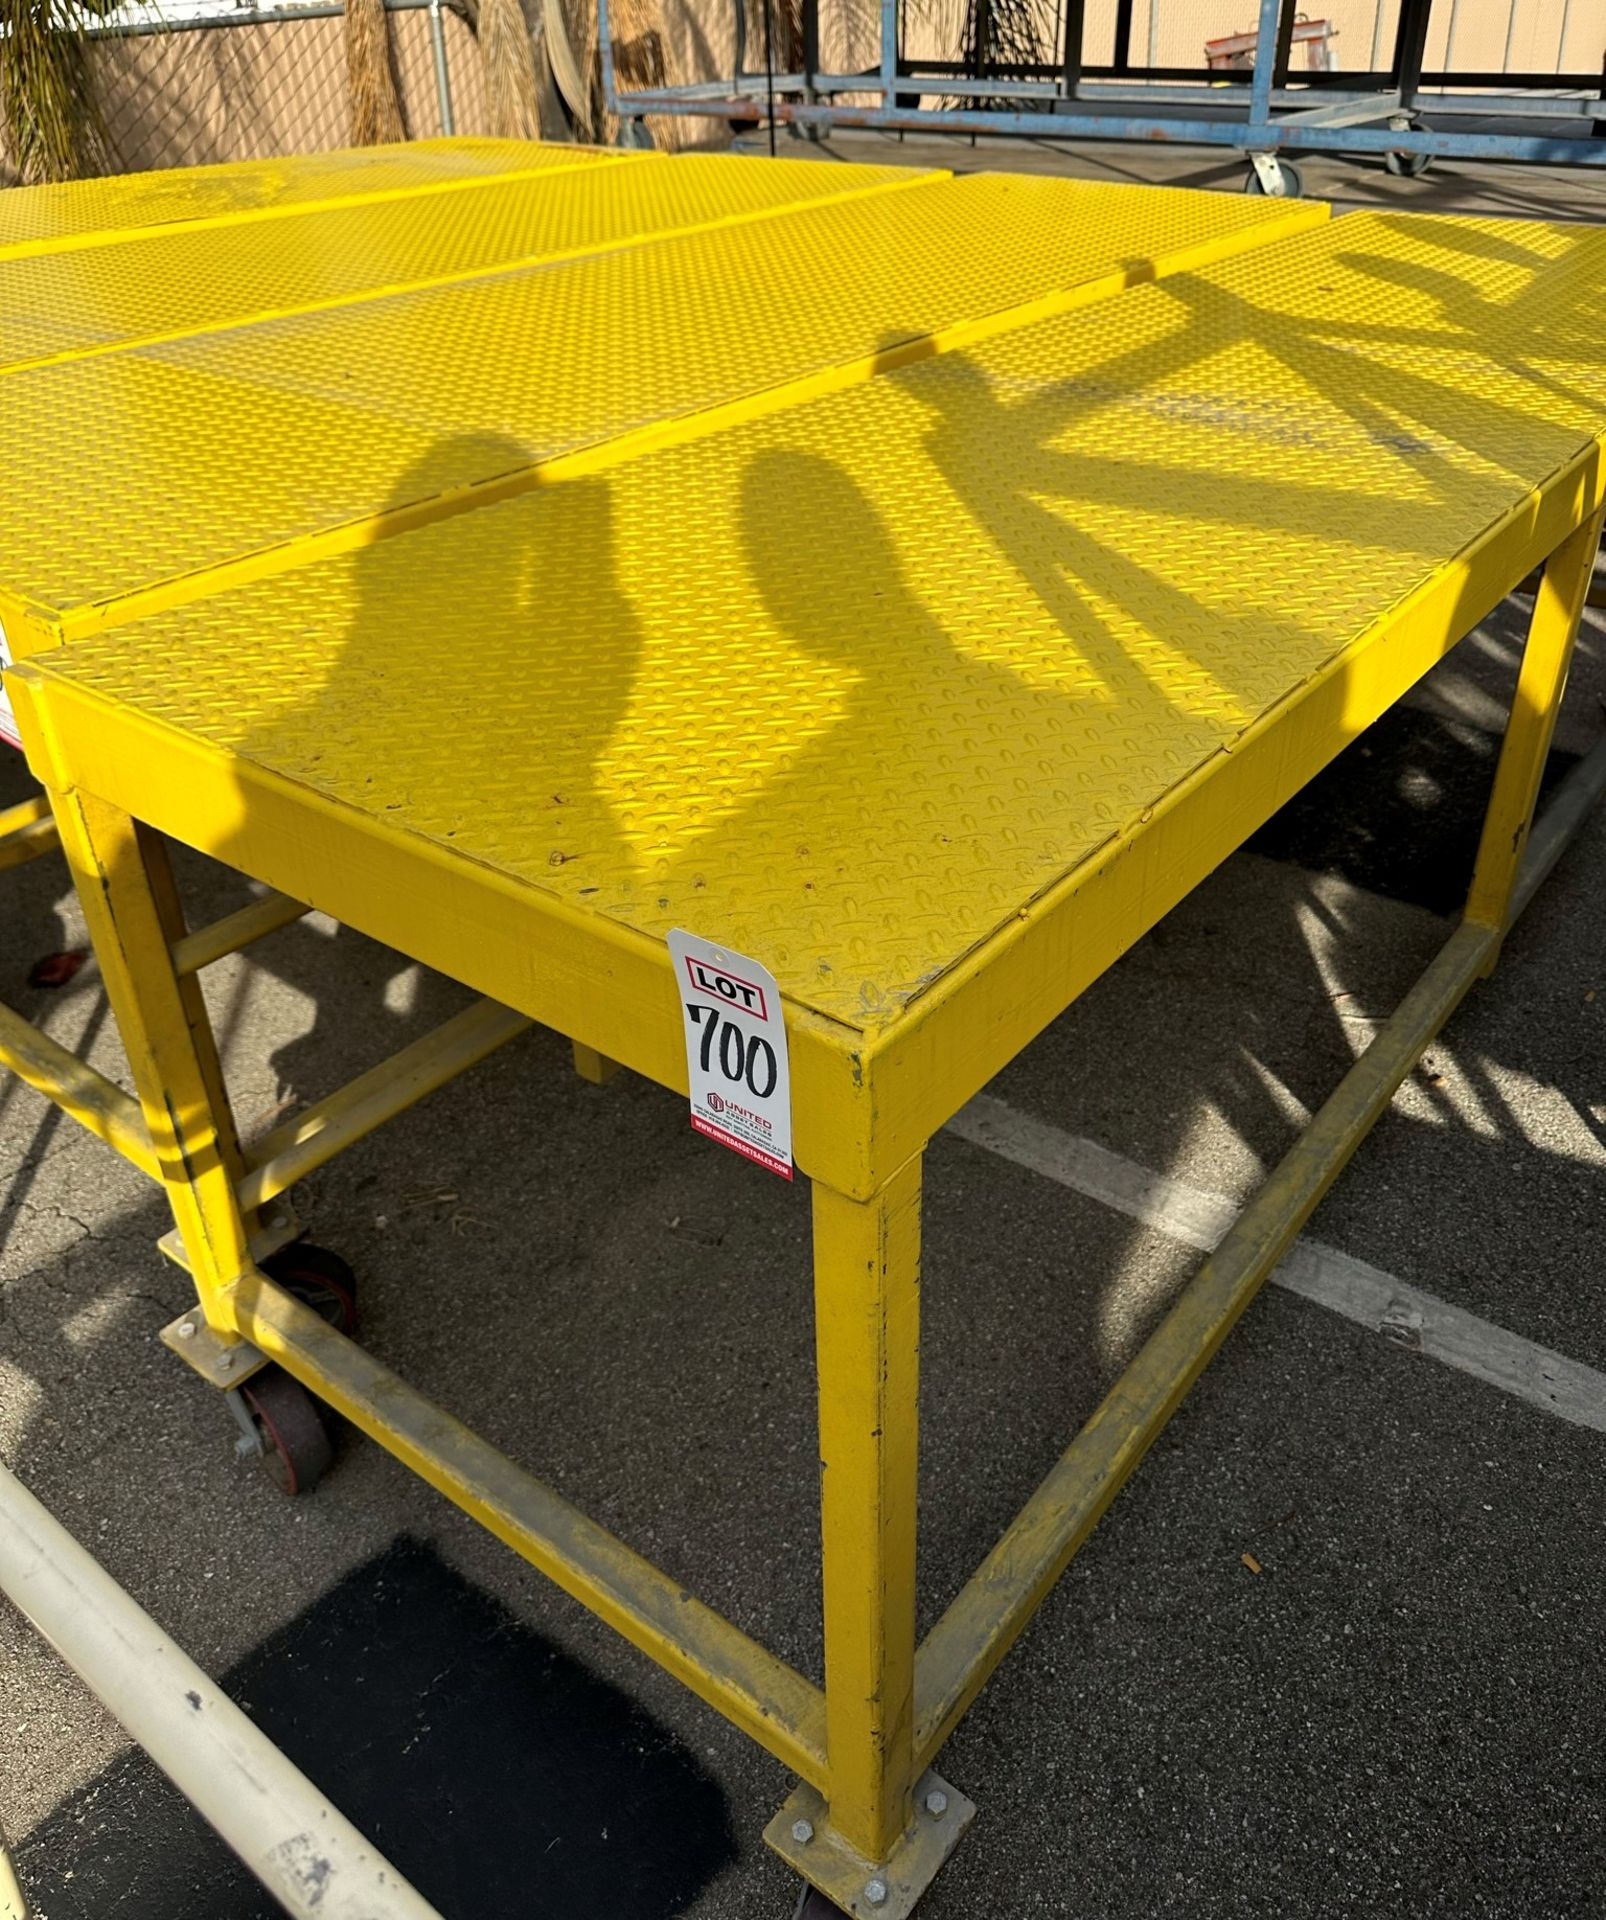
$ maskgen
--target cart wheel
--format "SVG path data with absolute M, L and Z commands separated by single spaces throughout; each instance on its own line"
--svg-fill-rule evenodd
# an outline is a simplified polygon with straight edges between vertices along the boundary
M 253 1376 L 240 1388 L 263 1441 L 263 1463 L 270 1477 L 284 1494 L 294 1496 L 311 1491 L 331 1465 L 335 1454 L 332 1441 L 314 1399 L 297 1381 L 274 1365 Z
M 1392 176 L 1406 178 L 1419 178 L 1428 171 L 1432 158 L 1430 154 L 1417 151 L 1389 150 L 1383 155 L 1385 170 Z
M 1272 197 L 1303 198 L 1303 182 L 1301 172 L 1295 164 L 1285 159 L 1279 159 L 1281 184 Z M 1268 190 L 1258 170 L 1251 164 L 1244 182 L 1244 192 L 1252 196 L 1267 196 Z
M 309 1242 L 298 1241 L 280 1249 L 262 1262 L 262 1271 L 299 1301 L 308 1306 L 342 1334 L 353 1335 L 357 1328 L 356 1278 L 349 1264 L 338 1254 Z
M 797 1903 L 792 1920 L 848 1920 L 843 1910 L 839 1908 L 817 1889 L 805 1882 Z

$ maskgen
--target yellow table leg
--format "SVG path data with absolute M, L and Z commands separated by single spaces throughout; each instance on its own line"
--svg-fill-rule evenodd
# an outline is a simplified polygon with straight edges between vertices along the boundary
M 600 1086 L 611 1080 L 620 1070 L 620 1063 L 575 1040 L 572 1044 L 573 1061 L 576 1071 L 581 1078 L 592 1084 Z
M 871 1863 L 884 1861 L 910 1820 L 914 1765 L 913 1743 L 921 1166 L 913 1159 L 868 1203 L 855 1202 L 815 1183 L 813 1201 L 830 1822 L 840 1839 Z
M 1503 931 L 1509 917 L 1513 890 L 1532 822 L 1541 779 L 1557 718 L 1602 531 L 1603 513 L 1597 512 L 1556 549 L 1546 564 L 1535 599 L 1517 685 L 1482 834 L 1466 910 L 1468 920 Z
M 252 1267 L 245 1226 L 234 1193 L 244 1168 L 208 1017 L 197 980 L 176 974 L 171 948 L 185 930 L 164 844 L 158 835 L 97 798 L 75 791 L 53 795 L 56 821 L 129 1060 L 165 1190 L 172 1206 L 207 1322 L 225 1336 L 233 1330 L 223 1291 Z
M 975 1814 L 969 1799 L 933 1772 L 916 1775 L 914 1683 L 921 1161 L 917 1155 L 863 1203 L 814 1182 L 813 1205 L 824 1600 L 826 1777 L 824 1793 L 806 1781 L 795 1790 L 766 1828 L 766 1843 L 855 1920 L 906 1920 Z

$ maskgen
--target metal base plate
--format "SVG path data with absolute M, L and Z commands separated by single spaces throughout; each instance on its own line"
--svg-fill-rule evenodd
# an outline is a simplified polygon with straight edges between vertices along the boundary
M 236 1387 L 269 1364 L 268 1357 L 253 1345 L 243 1341 L 225 1343 L 207 1324 L 198 1305 L 163 1328 L 160 1335 L 163 1344 L 182 1358 L 213 1386 L 224 1389 Z
M 236 1387 L 268 1364 L 268 1358 L 246 1341 L 227 1343 L 209 1328 L 198 1305 L 162 1329 L 160 1336 L 166 1346 L 181 1357 L 210 1384 L 223 1390 Z M 291 1206 L 281 1201 L 260 1213 L 248 1237 L 253 1260 L 260 1262 L 298 1237 L 302 1227 Z M 159 1240 L 159 1250 L 188 1273 L 191 1265 L 176 1227 Z
M 799 1785 L 765 1829 L 764 1841 L 805 1879 L 856 1920 L 906 1920 L 976 1814 L 975 1804 L 930 1770 L 918 1782 L 914 1793 L 915 1819 L 886 1862 L 870 1862 L 848 1847 L 832 1830 L 826 1800 L 812 1785 Z M 939 1795 L 947 1802 L 939 1816 L 927 1811 L 928 1796 Z M 872 1882 L 879 1882 L 885 1894 L 878 1902 L 869 1893 Z M 796 1836 L 806 1828 L 811 1836 L 805 1841 Z
M 302 1231 L 301 1222 L 291 1206 L 281 1198 L 262 1210 L 248 1232 L 248 1245 L 253 1260 L 259 1264 L 270 1255 L 298 1238 Z M 159 1252 L 186 1272 L 191 1272 L 191 1265 L 178 1230 L 174 1228 L 161 1237 L 157 1243 Z

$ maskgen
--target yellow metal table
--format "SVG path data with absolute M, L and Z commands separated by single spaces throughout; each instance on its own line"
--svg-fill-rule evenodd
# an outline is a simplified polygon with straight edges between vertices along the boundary
M 249 322 L 459 283 L 493 270 L 549 263 L 679 233 L 774 216 L 792 207 L 831 203 L 943 176 L 885 167 L 828 168 L 795 160 L 757 167 L 730 154 L 694 154 L 672 162 L 662 155 L 496 143 L 507 169 L 307 205 L 294 201 L 175 226 L 133 226 L 0 258 L 0 370 L 15 370 L 125 347 L 145 348 L 198 338 Z
M 565 145 L 459 136 L 287 157 L 206 165 L 9 189 L 0 193 L 0 258 L 65 250 L 96 243 L 113 234 L 199 223 L 222 225 L 233 219 L 276 209 L 324 207 L 443 191 L 511 171 L 534 172 L 550 166 L 568 168 L 581 156 L 605 157 L 602 151 Z
M 15 657 L 439 515 L 530 487 L 629 445 L 849 383 L 1042 313 L 1067 308 L 1325 221 L 1325 205 L 1238 201 L 1194 192 L 715 155 L 623 155 L 522 143 L 457 141 L 292 163 L 22 192 L 20 213 L 0 195 L 0 232 L 35 236 L 0 266 L 0 395 L 0 657 Z M 0 1059 L 148 1171 L 155 1165 L 133 1103 L 9 1009 L 0 1006 Z M 394 1112 L 517 1030 L 500 1009 L 454 1021 L 333 1111 L 351 1118 Z M 180 941 L 186 976 L 301 914 L 305 903 L 272 895 Z M 0 814 L 0 869 L 55 845 L 40 801 Z M 295 1145 L 303 1172 L 340 1137 L 319 1112 L 262 1155 Z M 283 1206 L 253 1242 L 260 1255 L 296 1229 Z M 278 1187 L 256 1176 L 249 1210 Z
M 908 1914 L 971 1817 L 968 1801 L 929 1770 L 949 1732 L 1430 1039 L 1478 975 L 1606 774 L 1593 754 L 1529 844 L 1533 804 L 1601 525 L 1606 382 L 1598 357 L 1606 235 L 1590 229 L 1356 215 L 1075 312 L 1016 311 L 879 363 L 810 344 L 806 368 L 728 401 L 723 368 L 670 426 L 593 428 L 499 500 L 480 482 L 430 495 L 426 525 L 396 513 L 182 585 L 30 601 L 47 637 L 77 636 L 8 674 L 34 770 L 51 792 L 200 1299 L 170 1341 L 214 1381 L 277 1360 L 783 1760 L 802 1781 L 767 1836 L 811 1883 L 856 1916 Z M 198 996 L 171 956 L 179 936 L 160 835 L 195 846 L 672 1088 L 689 1080 L 668 931 L 685 927 L 769 968 L 785 999 L 797 1163 L 813 1182 L 826 1652 L 823 1686 L 786 1666 L 264 1278 L 253 1261 L 239 1154 Z M 991 1075 L 1538 565 L 1545 568 L 1464 922 L 923 1645 L 914 1632 L 920 1158 L 926 1141 Z
M 486 233 L 440 231 L 438 195 L 400 202 L 398 233 L 380 235 L 371 206 L 358 210 L 373 239 L 369 283 L 352 288 L 345 213 L 274 221 L 272 250 L 238 227 L 22 266 L 32 293 L 8 292 L 17 332 L 53 349 L 6 377 L 0 450 L 0 619 L 17 654 L 139 611 L 215 591 L 241 577 L 373 538 L 375 515 L 420 518 L 537 483 L 536 467 L 581 459 L 625 434 L 638 445 L 682 419 L 705 431 L 713 415 L 843 384 L 1004 327 L 1326 221 L 1326 206 L 998 175 L 967 176 L 718 156 L 639 156 L 450 196 L 453 219 L 477 208 Z M 61 348 L 97 312 L 105 341 Z M 499 271 L 461 267 L 476 251 L 508 255 Z M 292 309 L 264 319 L 265 297 Z M 184 301 L 203 318 L 175 324 Z M 190 278 L 209 259 L 216 277 Z

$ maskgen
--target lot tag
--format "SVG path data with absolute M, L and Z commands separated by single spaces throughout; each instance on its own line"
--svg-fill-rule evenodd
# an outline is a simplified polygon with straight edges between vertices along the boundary
M 2 682 L 0 682 L 0 739 L 19 749 L 21 744 L 14 712 Z M 14 664 L 13 657 L 5 636 L 4 627 L 0 624 L 0 671 Z
M 754 960 L 677 929 L 668 934 L 683 1015 L 690 1086 L 692 1128 L 790 1180 L 792 1172 L 789 1062 L 781 999 L 773 976 Z

